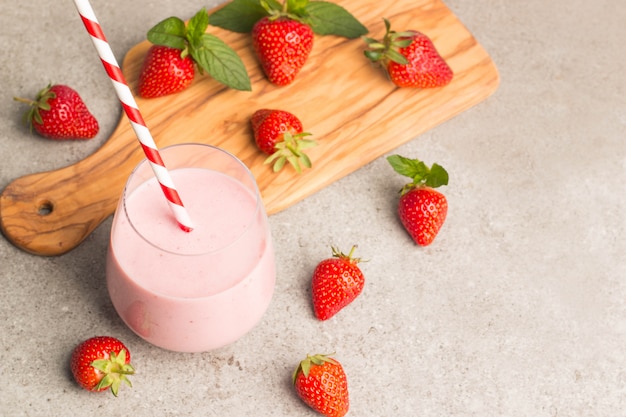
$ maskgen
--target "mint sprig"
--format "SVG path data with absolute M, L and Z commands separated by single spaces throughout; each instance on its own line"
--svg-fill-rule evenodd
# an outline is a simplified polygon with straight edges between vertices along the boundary
M 433 188 L 437 188 L 443 185 L 447 185 L 449 177 L 447 171 L 441 166 L 435 163 L 429 168 L 424 162 L 417 159 L 411 159 L 397 155 L 390 155 L 387 159 L 390 164 L 395 171 L 400 174 L 408 177 L 412 179 L 411 183 L 405 185 L 401 191 L 402 194 L 413 188 L 421 186 L 427 186 Z
M 187 24 L 178 17 L 169 17 L 160 22 L 148 31 L 147 38 L 151 43 L 181 50 L 181 56 L 191 55 L 201 73 L 205 71 L 217 81 L 231 88 L 244 91 L 251 91 L 251 85 L 249 77 L 243 62 L 235 51 L 215 35 L 206 33 L 209 23 L 209 16 L 205 9 L 201 9 L 198 13 L 191 18 Z
M 255 23 L 264 17 L 269 15 L 268 11 L 262 6 L 260 0 L 234 0 L 213 13 L 209 17 L 209 21 L 211 25 L 235 32 L 240 33 L 247 33 L 251 31 Z M 271 0 L 267 3 L 273 8 L 279 8 L 282 6 L 274 0 Z
M 308 15 L 307 21 L 315 33 L 319 35 L 334 35 L 354 39 L 364 35 L 368 33 L 368 29 L 344 8 L 336 4 L 324 1 L 310 1 L 306 7 L 306 11 Z
M 234 0 L 210 15 L 209 19 L 210 24 L 224 29 L 240 33 L 248 33 L 252 31 L 254 24 L 264 17 L 269 16 L 273 17 L 284 16 L 300 21 L 311 26 L 312 30 L 319 35 L 334 35 L 352 39 L 368 34 L 368 29 L 344 8 L 336 4 L 319 0 L 284 0 L 283 4 L 276 0 Z

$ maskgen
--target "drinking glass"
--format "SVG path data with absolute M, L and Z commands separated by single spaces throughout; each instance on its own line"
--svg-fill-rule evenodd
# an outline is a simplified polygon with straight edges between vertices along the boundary
M 150 343 L 168 350 L 183 352 L 201 352 L 220 348 L 241 338 L 259 322 L 270 304 L 274 290 L 276 274 L 274 253 L 268 220 L 255 179 L 247 167 L 232 154 L 211 145 L 186 143 L 163 148 L 160 153 L 194 226 L 192 232 L 184 232 L 178 225 L 147 160 L 141 161 L 130 175 L 113 218 L 106 268 L 107 288 L 114 307 L 124 322 L 138 335 Z

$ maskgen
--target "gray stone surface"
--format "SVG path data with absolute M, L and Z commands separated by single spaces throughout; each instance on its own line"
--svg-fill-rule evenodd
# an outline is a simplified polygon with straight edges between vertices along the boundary
M 3 327 L 0 342 L 0 416 L 96 415 L 173 416 L 314 416 L 294 394 L 289 384 L 292 369 L 306 353 L 334 351 L 348 372 L 353 416 L 421 416 L 602 417 L 623 415 L 626 404 L 626 260 L 626 196 L 626 105 L 623 73 L 626 6 L 620 1 L 465 1 L 451 0 L 446 2 L 492 56 L 501 73 L 501 86 L 491 98 L 396 150 L 401 154 L 442 163 L 450 172 L 448 220 L 433 246 L 421 249 L 412 244 L 395 217 L 396 191 L 404 180 L 392 173 L 383 157 L 270 219 L 278 253 L 278 280 L 275 298 L 262 323 L 242 340 L 226 348 L 203 354 L 176 354 L 149 346 L 124 326 L 109 303 L 104 282 L 104 260 L 111 220 L 105 222 L 79 247 L 66 255 L 48 258 L 27 254 L 0 237 L 0 321 Z M 40 1 L 3 3 L 0 24 L 2 55 L 0 85 L 0 189 L 21 175 L 58 168 L 79 161 L 94 151 L 110 136 L 118 121 L 120 107 L 71 2 Z M 57 143 L 33 137 L 19 124 L 23 108 L 12 101 L 14 95 L 30 95 L 49 81 L 71 84 L 87 99 L 102 127 L 94 141 Z M 69 375 L 68 357 L 75 344 L 95 334 L 113 334 L 130 345 L 138 371 L 132 390 L 123 389 L 119 397 L 93 394 L 78 388 Z M 311 271 L 333 243 L 346 248 L 358 242 L 367 282 L 363 295 L 342 314 L 323 324 L 312 317 L 308 287 Z M 217 5 L 218 1 L 111 1 L 94 1 L 94 8 L 118 57 L 144 38 L 147 29 L 166 16 L 191 17 L 200 7 Z

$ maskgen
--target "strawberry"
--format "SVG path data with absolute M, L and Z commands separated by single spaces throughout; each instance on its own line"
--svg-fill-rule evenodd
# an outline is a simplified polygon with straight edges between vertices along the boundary
M 197 66 L 200 73 L 205 71 L 218 81 L 234 89 L 250 91 L 251 87 L 249 78 L 243 63 L 235 51 L 214 35 L 205 32 L 208 26 L 208 13 L 202 8 L 187 24 L 178 17 L 170 17 L 160 22 L 148 31 L 147 39 L 154 44 L 149 49 L 144 59 L 138 82 L 138 94 L 145 98 L 153 98 L 180 92 L 187 88 L 193 82 Z
M 365 51 L 365 56 L 375 63 L 380 63 L 385 69 L 392 82 L 399 87 L 430 88 L 445 86 L 452 80 L 453 76 L 452 70 L 438 52 L 430 38 L 424 34 L 414 30 L 399 32 L 392 31 L 388 20 L 384 18 L 386 33 L 382 42 L 371 38 L 364 38 L 370 49 Z
M 149 49 L 145 57 L 138 83 L 138 94 L 145 98 L 153 98 L 180 92 L 187 88 L 192 82 L 195 76 L 194 62 L 188 54 L 183 58 L 181 50 L 159 45 L 153 45 Z
M 293 0 L 283 0 L 282 4 L 275 0 L 234 0 L 210 16 L 210 24 L 239 33 L 251 33 L 253 48 L 268 80 L 275 85 L 284 86 L 292 83 L 305 64 L 313 47 L 314 35 L 334 35 L 350 38 L 356 38 L 367 33 L 367 29 L 353 16 L 341 6 L 325 1 Z
M 44 137 L 57 140 L 70 139 L 89 139 L 95 137 L 99 130 L 98 122 L 90 112 L 78 93 L 67 85 L 49 85 L 38 93 L 35 100 L 31 100 L 17 97 L 13 100 L 28 104 L 30 108 L 24 115 L 25 122 L 33 129 Z
M 282 86 L 290 84 L 305 64 L 313 47 L 314 32 L 308 25 L 284 16 L 274 18 L 264 17 L 254 25 L 252 32 L 253 47 L 261 64 L 263 70 L 271 83 Z
M 300 173 L 302 164 L 309 169 L 312 165 L 304 150 L 317 145 L 313 139 L 303 139 L 311 134 L 303 131 L 302 123 L 296 116 L 286 111 L 271 109 L 259 109 L 252 115 L 251 122 L 254 138 L 257 145 L 262 151 L 270 156 L 265 161 L 266 165 L 273 163 L 274 172 L 281 170 L 287 161 Z
M 426 246 L 432 243 L 442 226 L 446 218 L 448 206 L 446 197 L 434 188 L 448 184 L 448 172 L 438 164 L 434 164 L 429 169 L 422 161 L 402 157 L 398 155 L 391 155 L 387 159 L 397 173 L 413 178 L 412 182 L 408 183 L 401 189 L 398 210 L 399 217 L 404 227 L 415 242 L 421 246 Z
M 326 355 L 318 354 L 311 356 L 307 355 L 306 359 L 302 360 L 293 375 L 293 381 L 297 395 L 311 408 L 321 414 L 327 417 L 341 417 L 345 416 L 349 409 L 349 396 L 347 378 L 344 370 L 341 364 L 336 360 Z
M 70 361 L 71 371 L 77 383 L 87 390 L 99 392 L 110 388 L 113 394 L 117 397 L 119 388 L 122 382 L 132 386 L 127 376 L 134 373 L 134 369 L 130 362 L 130 352 L 122 342 L 115 338 L 107 336 L 89 338 L 80 344 L 73 350 Z
M 342 309 L 355 300 L 358 295 L 362 292 L 364 285 L 364 276 L 357 264 L 362 260 L 352 257 L 357 246 L 353 246 L 349 254 L 345 255 L 333 247 L 332 249 L 333 257 L 324 260 L 319 263 L 314 271 L 311 285 L 312 289 L 313 308 L 316 317 L 321 320 L 326 320 L 332 317 Z

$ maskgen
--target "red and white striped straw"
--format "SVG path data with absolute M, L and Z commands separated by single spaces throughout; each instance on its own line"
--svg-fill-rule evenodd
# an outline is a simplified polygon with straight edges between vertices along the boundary
M 193 229 L 192 223 L 175 187 L 170 175 L 165 166 L 152 136 L 145 123 L 130 89 L 100 26 L 88 0 L 74 0 L 76 7 L 96 49 L 107 73 L 111 80 L 118 97 L 146 156 L 161 187 L 175 218 L 182 230 L 189 232 Z

